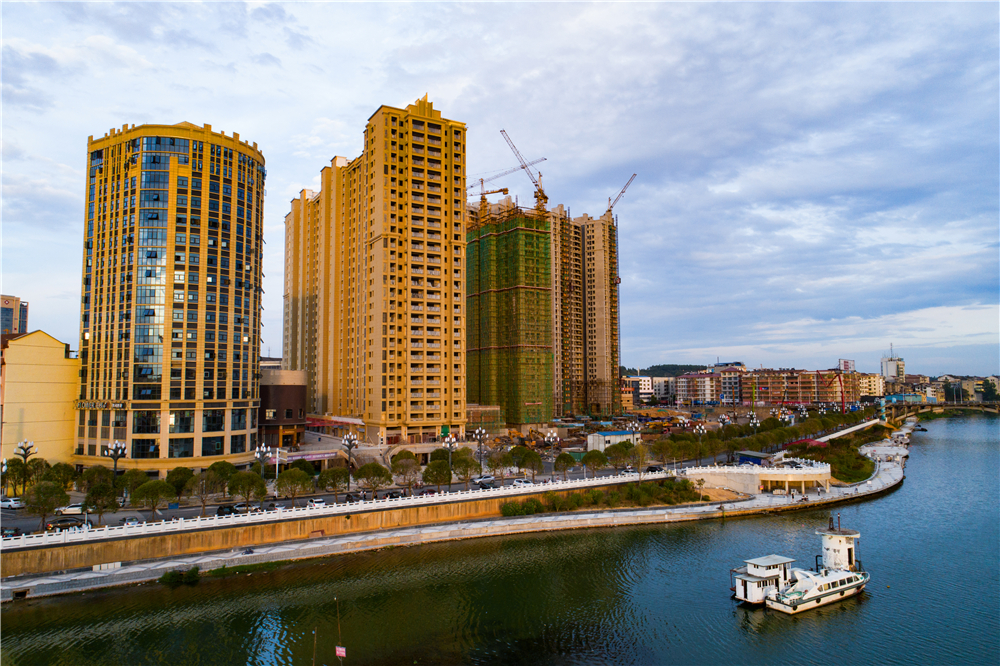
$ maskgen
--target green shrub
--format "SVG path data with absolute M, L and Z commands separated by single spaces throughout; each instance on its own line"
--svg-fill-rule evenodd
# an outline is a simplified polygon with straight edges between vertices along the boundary
M 187 584 L 193 584 L 197 583 L 200 579 L 199 566 L 195 566 L 183 574 L 183 582 Z
M 524 501 L 524 505 L 526 513 L 527 513 L 530 506 L 530 513 L 533 514 L 538 513 L 542 513 L 545 511 L 545 507 L 539 499 L 535 498 L 529 498 Z
M 606 496 L 608 506 L 613 508 L 619 505 L 621 501 L 621 494 L 617 491 L 612 491 L 607 493 L 607 498 Z
M 568 496 L 567 500 L 570 510 L 576 509 L 583 505 L 584 500 L 583 496 L 579 493 L 573 493 Z
M 587 492 L 587 498 L 590 504 L 595 505 L 600 505 L 604 499 L 604 492 L 598 489 L 592 489 Z
M 501 504 L 501 512 L 503 516 L 510 517 L 524 515 L 524 506 L 519 502 L 509 501 Z
M 158 580 L 161 584 L 167 585 L 171 587 L 175 587 L 181 584 L 184 580 L 184 574 L 178 571 L 171 570 L 163 574 Z

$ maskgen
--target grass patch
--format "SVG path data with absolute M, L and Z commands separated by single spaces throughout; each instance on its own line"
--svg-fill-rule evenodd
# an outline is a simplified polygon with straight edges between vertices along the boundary
M 703 496 L 689 480 L 660 479 L 661 480 L 630 484 L 607 490 L 592 489 L 578 493 L 572 493 L 562 496 L 551 491 L 545 494 L 544 502 L 532 497 L 523 501 L 509 501 L 501 504 L 501 514 L 506 517 L 529 515 L 545 512 L 566 512 L 591 507 L 646 507 L 656 505 L 672 505 L 709 500 L 707 496 Z
M 176 587 L 182 584 L 187 584 L 192 585 L 197 583 L 200 579 L 200 574 L 199 567 L 195 566 L 185 572 L 173 570 L 165 573 L 158 579 L 159 583 L 172 587 Z
M 225 566 L 208 571 L 208 575 L 214 577 L 224 577 L 260 571 L 273 571 L 280 567 L 286 561 L 276 561 L 272 562 L 265 562 L 252 564 L 240 565 L 233 567 L 229 567 Z
M 830 440 L 828 447 L 810 447 L 806 444 L 797 445 L 788 449 L 794 456 L 831 464 L 831 477 L 845 483 L 856 483 L 867 479 L 874 473 L 875 463 L 860 453 L 858 449 L 861 445 L 882 440 L 888 437 L 892 430 L 883 426 L 875 426 L 871 428 Z

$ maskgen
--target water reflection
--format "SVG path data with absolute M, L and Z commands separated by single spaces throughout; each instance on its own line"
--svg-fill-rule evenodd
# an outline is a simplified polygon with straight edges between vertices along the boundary
M 744 559 L 777 551 L 810 565 L 820 543 L 813 530 L 826 524 L 828 511 L 810 511 L 779 516 L 667 526 L 530 535 L 394 549 L 290 565 L 278 570 L 168 589 L 154 584 L 9 605 L 2 609 L 2 664 L 310 664 L 315 627 L 317 663 L 336 664 L 338 596 L 348 663 L 624 663 L 822 663 L 831 653 L 847 663 L 898 662 L 996 663 L 998 659 L 998 496 L 999 440 L 994 419 L 972 418 L 928 423 L 929 432 L 916 435 L 906 484 L 892 495 L 840 508 L 844 525 L 862 531 L 859 555 L 874 575 L 866 595 L 793 617 L 736 606 L 728 597 L 728 569 Z M 956 598 L 972 600 L 959 609 L 951 602 Z

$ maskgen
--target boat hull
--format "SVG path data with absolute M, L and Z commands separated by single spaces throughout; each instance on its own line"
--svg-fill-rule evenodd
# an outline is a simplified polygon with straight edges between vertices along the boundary
M 794 604 L 786 603 L 770 597 L 765 600 L 766 607 L 787 614 L 796 614 L 834 603 L 859 594 L 863 591 L 866 583 L 861 583 L 853 587 L 839 590 L 832 590 L 816 597 L 804 600 Z

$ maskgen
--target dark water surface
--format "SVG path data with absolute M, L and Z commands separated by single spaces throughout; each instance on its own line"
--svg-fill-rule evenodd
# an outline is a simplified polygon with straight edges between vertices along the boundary
M 807 511 L 784 515 L 657 527 L 595 530 L 479 540 L 391 550 L 291 565 L 274 572 L 203 582 L 171 590 L 156 584 L 9 604 L 0 611 L 0 664 L 311 664 L 316 627 L 316 664 L 337 664 L 337 597 L 348 664 L 478 663 L 613 664 L 1000 664 L 1000 421 L 985 416 L 929 421 L 927 433 L 915 433 L 905 484 L 887 496 L 838 508 L 844 526 L 862 531 L 858 555 L 873 577 L 865 595 L 794 617 L 736 606 L 729 596 L 729 569 L 745 559 L 774 552 L 795 557 L 801 566 L 811 566 L 820 544 L 813 531 L 826 525 L 829 511 Z

